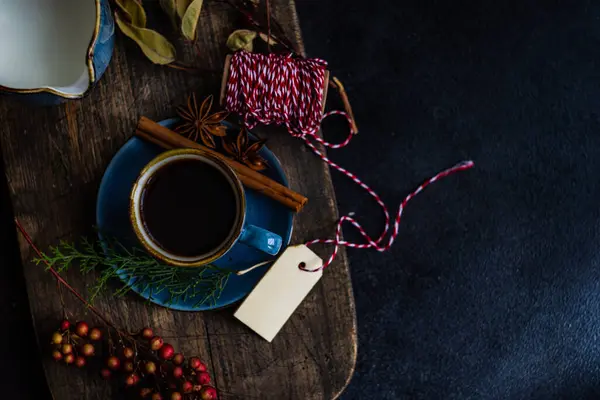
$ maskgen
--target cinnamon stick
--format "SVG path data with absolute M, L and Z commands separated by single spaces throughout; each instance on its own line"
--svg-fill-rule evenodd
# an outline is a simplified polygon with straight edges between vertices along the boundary
M 236 173 L 242 183 L 247 187 L 257 191 L 297 212 L 301 210 L 309 199 L 279 183 L 240 163 L 230 159 L 218 152 L 201 145 L 184 137 L 161 125 L 145 117 L 141 117 L 134 135 L 156 144 L 165 149 L 186 148 L 193 148 L 204 152 L 220 159 L 229 165 Z

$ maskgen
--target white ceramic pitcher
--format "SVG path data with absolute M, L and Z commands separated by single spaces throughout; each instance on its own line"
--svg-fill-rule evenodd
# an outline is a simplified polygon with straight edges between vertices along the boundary
M 0 91 L 15 95 L 37 104 L 56 104 L 68 99 L 75 99 L 83 97 L 105 71 L 109 63 L 114 45 L 114 23 L 107 0 L 0 0 Z

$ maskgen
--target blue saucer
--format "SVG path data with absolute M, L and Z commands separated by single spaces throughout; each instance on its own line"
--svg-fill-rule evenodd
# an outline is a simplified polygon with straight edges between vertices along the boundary
M 107 246 L 102 236 L 114 238 L 126 246 L 133 246 L 143 248 L 132 229 L 129 217 L 129 197 L 133 186 L 144 166 L 165 150 L 134 136 L 118 151 L 107 168 L 100 185 L 97 201 L 97 223 L 102 243 Z M 144 298 L 159 305 L 178 310 L 197 311 L 213 309 L 228 306 L 244 298 L 253 288 L 266 271 L 267 267 L 263 267 L 241 276 L 232 275 L 218 299 L 213 304 L 203 304 L 196 306 L 200 299 L 192 298 L 171 302 L 169 294 L 159 288 L 137 287 L 134 279 L 127 281 L 125 276 L 120 277 L 132 290 Z M 246 217 L 249 223 L 264 228 L 280 235 L 285 245 L 289 244 L 293 226 L 293 214 L 291 210 L 269 198 L 250 190 L 246 190 L 247 202 L 253 206 L 248 208 Z M 238 270 L 246 269 L 258 263 L 272 259 L 268 255 L 239 243 L 221 259 L 214 263 L 219 267 Z M 289 186 L 286 176 L 277 158 L 268 148 L 263 148 L 259 154 L 268 162 L 269 167 L 263 174 L 280 183 Z M 178 119 L 171 119 L 160 122 L 163 126 L 172 127 Z

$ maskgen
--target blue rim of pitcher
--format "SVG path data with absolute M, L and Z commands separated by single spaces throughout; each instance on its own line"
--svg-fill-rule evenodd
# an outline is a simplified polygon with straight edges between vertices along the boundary
M 49 87 L 45 87 L 30 89 L 19 89 L 11 88 L 6 86 L 0 85 L 0 90 L 12 93 L 25 94 L 48 93 L 68 99 L 74 99 L 83 97 L 90 89 L 96 80 L 93 62 L 94 56 L 94 48 L 98 40 L 100 32 L 102 17 L 102 0 L 94 0 L 96 5 L 96 20 L 93 35 L 89 46 L 86 53 L 86 62 L 88 69 L 90 82 L 86 90 L 82 93 L 71 94 L 65 93 Z

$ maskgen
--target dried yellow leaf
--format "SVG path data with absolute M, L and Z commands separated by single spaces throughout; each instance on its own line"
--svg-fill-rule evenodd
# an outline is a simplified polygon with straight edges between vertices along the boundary
M 176 10 L 179 17 L 183 19 L 185 13 L 189 7 L 192 2 L 192 0 L 174 0 L 176 5 Z
M 136 42 L 143 52 L 153 63 L 163 65 L 171 63 L 175 61 L 176 51 L 173 45 L 163 36 L 157 32 L 149 29 L 137 27 L 128 22 L 123 20 L 122 16 L 118 13 L 116 13 L 116 22 L 120 30 L 127 36 Z
M 203 4 L 203 0 L 194 0 L 189 6 L 186 11 L 182 19 L 182 32 L 185 37 L 190 40 L 195 40 L 197 33 L 197 28 Z
M 130 23 L 136 27 L 145 28 L 147 23 L 147 17 L 144 9 L 141 3 L 136 0 L 115 0 L 116 4 L 120 10 L 117 10 L 117 13 L 125 15 Z
M 258 34 L 254 31 L 242 29 L 233 32 L 228 38 L 226 43 L 227 47 L 233 51 L 244 50 L 252 52 L 253 48 L 253 42 L 257 35 Z

